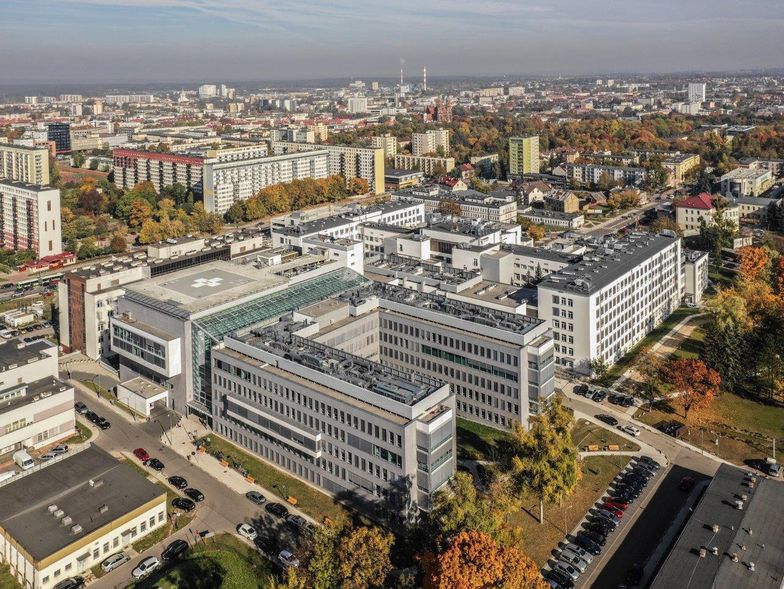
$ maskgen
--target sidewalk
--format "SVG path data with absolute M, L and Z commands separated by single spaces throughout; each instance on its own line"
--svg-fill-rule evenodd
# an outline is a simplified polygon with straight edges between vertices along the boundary
M 260 492 L 270 501 L 283 501 L 276 493 L 256 483 L 250 483 L 236 470 L 221 465 L 219 461 L 207 453 L 201 454 L 197 452 L 193 441 L 207 435 L 213 436 L 216 434 L 197 421 L 189 418 L 183 418 L 180 423 L 183 427 L 176 427 L 169 431 L 167 436 L 161 436 L 162 443 L 190 461 L 204 472 L 216 479 L 238 493 L 244 495 L 250 491 Z M 290 513 L 298 515 L 315 524 L 320 524 L 296 507 L 286 503 L 286 506 Z

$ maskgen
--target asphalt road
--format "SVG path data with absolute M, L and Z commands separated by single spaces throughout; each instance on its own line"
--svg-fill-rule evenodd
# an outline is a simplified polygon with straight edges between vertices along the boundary
M 97 413 L 107 418 L 111 423 L 111 429 L 100 431 L 94 439 L 95 445 L 109 452 L 129 452 L 138 447 L 143 447 L 154 457 L 158 458 L 166 465 L 161 474 L 149 472 L 162 481 L 168 476 L 177 475 L 184 477 L 190 486 L 199 489 L 205 496 L 205 500 L 197 504 L 196 514 L 189 527 L 193 532 L 208 530 L 216 532 L 235 532 L 238 523 L 252 523 L 264 537 L 268 538 L 272 546 L 279 549 L 296 546 L 297 537 L 293 530 L 230 488 L 203 471 L 161 442 L 162 431 L 169 429 L 169 414 L 165 412 L 155 420 L 144 423 L 132 424 L 119 415 L 113 415 L 111 409 L 97 402 L 93 393 L 77 389 L 76 400 L 84 402 Z M 90 585 L 96 589 L 125 587 L 131 580 L 131 571 L 143 557 L 160 554 L 165 546 L 175 538 L 183 538 L 192 543 L 194 539 L 188 529 L 184 529 L 157 546 L 138 556 Z M 172 418 L 173 427 L 179 427 L 177 419 L 176 413 Z

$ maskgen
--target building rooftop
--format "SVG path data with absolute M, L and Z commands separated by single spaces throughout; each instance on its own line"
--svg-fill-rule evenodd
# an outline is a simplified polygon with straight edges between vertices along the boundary
M 43 339 L 27 344 L 20 338 L 0 343 L 0 373 L 4 372 L 22 365 L 31 363 L 47 357 L 57 353 L 55 344 Z
M 57 190 L 56 188 L 51 186 L 34 184 L 12 180 L 4 179 L 0 179 L 0 185 L 4 185 L 9 186 L 27 191 L 34 192 L 45 192 Z
M 536 247 L 520 245 L 514 245 L 502 244 L 500 252 L 510 252 L 516 255 L 526 256 L 538 259 L 564 263 L 573 263 L 580 260 L 581 256 L 574 254 L 542 247 Z
M 397 179 L 424 176 L 422 172 L 418 170 L 408 170 L 392 168 L 385 168 L 384 174 L 385 178 L 395 178 Z
M 134 469 L 93 445 L 79 451 L 75 451 L 65 459 L 49 465 L 29 474 L 22 473 L 0 487 L 0 528 L 36 561 L 41 561 L 74 544 L 73 550 L 94 532 L 108 526 L 123 516 L 143 506 L 151 506 L 158 502 L 165 507 L 165 490 L 138 474 Z
M 12 384 L 3 389 L 0 389 L 0 414 L 12 411 L 26 405 L 31 404 L 40 400 L 72 389 L 71 385 L 53 377 L 49 376 L 28 383 Z
M 699 194 L 680 201 L 676 201 L 672 204 L 677 208 L 688 208 L 705 210 L 709 210 L 713 209 L 713 204 L 715 197 L 705 192 Z
M 344 226 L 372 219 L 378 216 L 408 209 L 412 204 L 403 202 L 393 202 L 374 206 L 364 207 L 357 206 L 348 208 L 339 214 L 280 228 L 275 228 L 275 232 L 281 232 L 285 235 L 300 236 L 320 233 Z
M 731 465 L 722 464 L 688 521 L 652 584 L 652 589 L 781 589 L 784 577 L 784 509 L 784 484 L 778 481 L 768 480 Z M 742 509 L 737 508 L 740 501 Z
M 146 399 L 149 399 L 167 391 L 168 389 L 152 382 L 140 376 L 137 376 L 129 380 L 120 383 L 121 386 L 137 395 Z
M 538 286 L 543 288 L 583 295 L 589 295 L 605 287 L 632 270 L 654 255 L 676 242 L 679 238 L 673 232 L 672 236 L 664 234 L 655 235 L 647 233 L 632 233 L 621 240 L 606 236 L 602 242 L 588 244 L 596 247 L 585 255 L 581 260 L 547 276 Z
M 533 216 L 538 218 L 551 219 L 572 219 L 583 216 L 583 213 L 579 212 L 565 212 L 548 210 L 529 207 L 520 213 L 525 216 Z
M 497 222 L 446 216 L 433 216 L 423 229 L 426 233 L 429 230 L 480 237 L 486 236 L 496 232 L 508 230 L 514 228 L 514 225 Z
M 740 180 L 754 180 L 766 176 L 770 176 L 771 172 L 765 169 L 738 167 L 721 176 L 721 180 L 727 179 Z

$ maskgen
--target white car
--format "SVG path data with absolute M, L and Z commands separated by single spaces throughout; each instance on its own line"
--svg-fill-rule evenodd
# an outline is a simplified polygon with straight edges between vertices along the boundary
M 133 569 L 132 574 L 133 578 L 139 579 L 147 575 L 156 569 L 160 567 L 160 560 L 155 556 L 150 556 L 141 561 L 137 567 Z
M 101 567 L 104 572 L 109 572 L 129 561 L 130 559 L 125 553 L 121 552 L 112 555 L 107 558 L 101 563 Z
M 251 525 L 247 524 L 239 524 L 237 527 L 237 531 L 239 535 L 251 541 L 255 540 L 258 534 L 256 530 Z
M 297 568 L 300 564 L 298 559 L 289 551 L 284 549 L 279 553 L 278 558 L 284 567 L 290 567 Z
M 627 424 L 627 425 L 620 426 L 620 430 L 626 433 L 635 437 L 639 437 L 641 432 L 640 433 L 640 429 L 635 426 Z

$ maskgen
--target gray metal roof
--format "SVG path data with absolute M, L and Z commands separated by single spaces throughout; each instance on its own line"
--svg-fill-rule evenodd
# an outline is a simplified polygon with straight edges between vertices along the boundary
M 56 355 L 56 350 L 51 350 L 57 346 L 47 340 L 43 339 L 27 344 L 20 338 L 19 338 L 0 343 L 0 373 L 21 365 L 47 357 L 46 350 Z
M 717 472 L 652 584 L 652 589 L 780 589 L 784 582 L 784 484 L 757 476 L 756 481 L 743 469 L 723 464 Z M 737 509 L 737 501 L 743 501 L 743 509 Z M 737 554 L 737 563 L 732 559 Z M 700 550 L 705 549 L 702 557 Z

